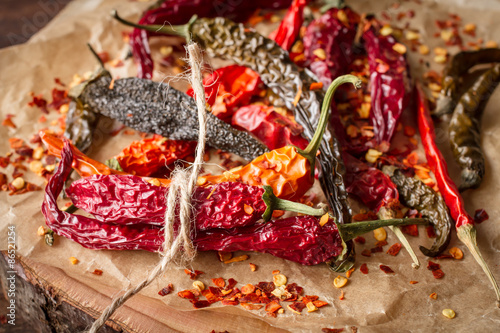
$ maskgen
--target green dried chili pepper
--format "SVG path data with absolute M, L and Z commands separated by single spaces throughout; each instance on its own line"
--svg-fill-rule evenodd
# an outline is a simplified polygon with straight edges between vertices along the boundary
M 142 132 L 158 134 L 173 140 L 179 140 L 194 141 L 198 139 L 198 121 L 196 104 L 194 99 L 164 83 L 159 83 L 144 79 L 134 78 L 126 78 L 115 80 L 110 90 L 111 79 L 107 77 L 102 77 L 85 87 L 81 95 L 81 100 L 93 110 L 105 116 L 118 120 L 127 126 Z M 207 144 L 214 148 L 234 153 L 248 160 L 260 155 L 268 151 L 266 147 L 255 139 L 248 133 L 236 130 L 210 113 L 207 118 Z
M 452 113 L 457 104 L 460 97 L 458 89 L 461 76 L 465 74 L 469 69 L 476 65 L 490 63 L 500 62 L 500 49 L 496 48 L 490 48 L 473 51 L 465 51 L 455 54 L 445 67 L 443 75 L 441 93 L 438 99 L 436 109 L 433 114 L 435 116 L 441 116 L 447 114 Z
M 460 191 L 479 187 L 485 172 L 485 162 L 483 153 L 480 144 L 480 118 L 492 93 L 500 82 L 500 64 L 496 64 L 489 70 L 479 77 L 470 89 L 461 97 L 459 102 L 455 109 L 449 125 L 449 135 L 451 147 L 455 158 L 462 170 L 461 176 L 462 182 L 459 187 Z
M 226 18 L 201 18 L 193 17 L 188 24 L 181 26 L 138 25 L 124 20 L 115 11 L 111 14 L 121 23 L 138 28 L 165 34 L 181 36 L 199 43 L 206 51 L 209 56 L 229 59 L 240 65 L 248 67 L 257 72 L 263 81 L 276 95 L 280 97 L 287 108 L 294 111 L 295 119 L 304 129 L 303 135 L 311 141 L 320 116 L 321 106 L 324 94 L 321 90 L 309 90 L 310 84 L 315 81 L 307 71 L 301 71 L 290 59 L 288 53 L 273 41 Z M 324 138 L 320 146 L 319 164 L 321 169 L 319 180 L 331 208 L 339 223 L 351 223 L 351 210 L 347 200 L 348 196 L 344 186 L 343 175 L 344 166 L 342 160 L 340 147 L 331 127 L 325 131 Z M 352 250 L 347 257 L 350 262 L 342 266 L 342 270 L 352 266 Z M 353 250 L 352 241 L 348 246 Z
M 393 182 L 397 187 L 400 197 L 401 202 L 405 205 L 420 212 L 423 218 L 427 218 L 434 228 L 436 235 L 436 239 L 430 249 L 420 246 L 419 248 L 424 255 L 431 257 L 435 257 L 445 250 L 450 241 L 451 234 L 451 230 L 453 226 L 453 222 L 449 214 L 448 209 L 442 197 L 431 188 L 419 180 L 412 177 L 406 177 L 401 170 L 395 170 L 391 178 Z

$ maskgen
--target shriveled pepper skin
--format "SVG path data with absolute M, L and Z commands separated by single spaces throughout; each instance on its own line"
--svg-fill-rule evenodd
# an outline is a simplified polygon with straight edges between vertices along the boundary
M 485 161 L 482 149 L 480 143 L 480 118 L 485 107 L 491 95 L 500 82 L 500 64 L 496 64 L 479 78 L 467 92 L 463 94 L 454 111 L 449 126 L 449 133 L 450 143 L 455 159 L 462 170 L 461 176 L 462 182 L 459 187 L 460 190 L 479 187 L 485 172 Z
M 286 146 L 261 155 L 245 166 L 232 169 L 220 175 L 200 177 L 199 182 L 203 183 L 215 184 L 227 181 L 240 181 L 246 184 L 257 186 L 260 185 L 268 185 L 272 187 L 274 193 L 278 198 L 290 200 L 299 198 L 305 194 L 311 187 L 314 181 L 309 162 L 307 159 L 298 153 L 295 147 Z
M 166 197 L 168 193 L 168 188 L 155 186 L 138 177 L 129 175 L 95 175 L 74 181 L 66 191 L 75 206 L 93 215 L 98 220 L 105 223 L 128 224 L 144 224 L 161 226 L 165 224 Z M 204 230 L 214 228 L 231 228 L 252 225 L 261 219 L 266 209 L 266 205 L 262 199 L 263 188 L 235 182 L 225 182 L 209 187 L 196 187 L 192 197 L 193 212 L 195 212 L 195 225 L 197 230 Z

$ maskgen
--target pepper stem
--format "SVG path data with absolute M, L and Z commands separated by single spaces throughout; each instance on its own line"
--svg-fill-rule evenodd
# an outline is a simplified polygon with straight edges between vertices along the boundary
M 330 85 L 327 90 L 322 104 L 320 118 L 317 125 L 317 128 L 313 137 L 306 148 L 303 150 L 297 149 L 298 153 L 305 157 L 310 163 L 312 172 L 314 172 L 314 168 L 316 155 L 323 137 L 328 121 L 333 96 L 337 88 L 341 85 L 345 83 L 350 83 L 354 84 L 356 88 L 361 88 L 362 81 L 358 77 L 351 75 L 344 75 L 335 79 Z
M 497 299 L 496 303 L 497 307 L 500 307 L 500 289 L 496 280 L 484 259 L 477 245 L 476 236 L 476 228 L 471 224 L 466 224 L 457 228 L 457 235 L 460 240 L 467 246 L 474 258 L 478 263 L 481 267 L 490 281 L 496 294 Z
M 396 236 L 405 248 L 413 261 L 412 266 L 413 268 L 417 269 L 420 267 L 420 263 L 418 258 L 416 254 L 406 238 L 400 228 L 396 226 L 388 226 L 391 230 Z
M 419 218 L 403 218 L 399 219 L 393 219 L 379 220 L 358 222 L 346 224 L 336 224 L 343 241 L 346 242 L 355 238 L 367 232 L 372 231 L 381 227 L 390 226 L 400 226 L 416 224 L 426 224 L 428 223 L 427 219 Z
M 168 25 L 144 25 L 138 24 L 128 21 L 124 19 L 119 16 L 116 10 L 112 10 L 111 14 L 113 18 L 114 18 L 124 25 L 130 26 L 135 28 L 153 32 L 156 33 L 161 33 L 171 35 L 180 36 L 186 38 L 189 42 L 190 38 L 190 34 L 189 31 L 191 26 L 197 18 L 197 15 L 192 16 L 188 23 L 183 25 L 177 25 L 175 26 L 167 24 Z
M 104 65 L 104 64 L 102 60 L 94 49 L 89 42 L 87 45 L 93 55 L 99 64 L 101 68 L 101 71 L 106 71 Z
M 275 196 L 271 186 L 265 185 L 263 187 L 265 191 L 262 197 L 263 200 L 267 206 L 266 210 L 262 216 L 265 222 L 269 221 L 271 218 L 274 210 L 282 210 L 300 213 L 308 215 L 317 216 L 321 216 L 327 213 L 327 208 L 317 209 L 311 207 L 304 204 L 294 202 L 287 200 L 281 199 Z

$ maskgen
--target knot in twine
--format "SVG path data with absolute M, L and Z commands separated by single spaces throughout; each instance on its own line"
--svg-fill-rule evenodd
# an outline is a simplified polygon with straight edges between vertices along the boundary
M 167 207 L 165 215 L 164 240 L 161 255 L 161 259 L 157 266 L 152 270 L 148 277 L 133 288 L 128 289 L 122 296 L 113 299 L 112 303 L 108 306 L 90 328 L 89 333 L 96 333 L 114 313 L 121 306 L 129 299 L 151 283 L 166 270 L 167 266 L 183 251 L 182 258 L 186 261 L 191 261 L 196 253 L 190 238 L 191 224 L 191 198 L 203 160 L 206 138 L 206 110 L 205 93 L 202 81 L 201 69 L 203 64 L 203 57 L 199 46 L 195 43 L 190 43 L 187 47 L 191 69 L 191 76 L 190 80 L 195 94 L 198 113 L 199 127 L 198 143 L 196 149 L 195 159 L 190 171 L 185 169 L 177 168 L 173 171 L 172 181 L 169 188 L 166 200 Z M 174 232 L 175 211 L 178 203 L 179 209 L 179 216 L 180 226 L 177 237 Z

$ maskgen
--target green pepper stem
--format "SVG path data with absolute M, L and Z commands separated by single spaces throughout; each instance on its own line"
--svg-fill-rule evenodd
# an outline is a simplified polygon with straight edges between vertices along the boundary
M 351 75 L 344 75 L 335 79 L 330 85 L 327 90 L 322 104 L 320 118 L 317 125 L 317 128 L 313 137 L 306 148 L 303 150 L 298 149 L 299 154 L 300 154 L 309 160 L 311 165 L 311 169 L 314 170 L 315 158 L 324 134 L 328 122 L 332 100 L 334 94 L 337 88 L 341 85 L 345 83 L 352 83 L 356 88 L 360 88 L 362 81 L 358 77 Z
M 94 49 L 89 42 L 87 45 L 93 55 L 98 62 L 100 66 L 102 71 L 106 71 L 105 70 L 104 64 L 102 60 Z
M 419 218 L 403 218 L 399 219 L 391 219 L 381 220 L 365 221 L 346 224 L 336 224 L 343 241 L 346 242 L 355 238 L 367 232 L 372 231 L 381 227 L 390 226 L 400 226 L 416 224 L 426 224 L 428 223 L 427 219 Z
M 500 307 L 500 289 L 496 280 L 483 257 L 477 245 L 476 234 L 476 228 L 471 224 L 465 224 L 457 228 L 457 235 L 460 240 L 466 245 L 473 256 L 485 273 L 487 277 L 491 283 L 496 294 L 497 299 L 496 303 L 497 307 Z
M 267 206 L 266 210 L 262 216 L 265 222 L 269 221 L 271 218 L 274 210 L 281 210 L 295 212 L 315 216 L 321 216 L 327 213 L 327 208 L 317 209 L 311 207 L 304 204 L 294 202 L 287 200 L 281 199 L 275 196 L 271 186 L 265 185 L 263 187 L 265 191 L 262 197 L 263 200 Z
M 188 40 L 190 39 L 190 35 L 189 31 L 191 26 L 197 18 L 197 15 L 194 15 L 187 24 L 183 25 L 179 25 L 173 26 L 168 24 L 166 25 L 144 25 L 138 24 L 128 21 L 124 19 L 119 16 L 116 10 L 112 10 L 111 15 L 122 24 L 136 28 L 153 32 L 158 33 L 162 33 L 170 35 L 180 36 L 185 38 Z

